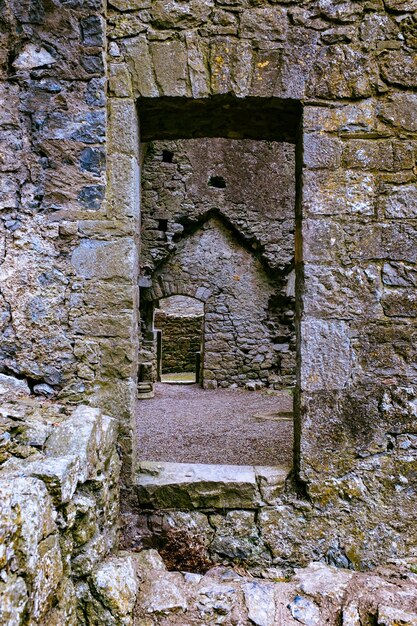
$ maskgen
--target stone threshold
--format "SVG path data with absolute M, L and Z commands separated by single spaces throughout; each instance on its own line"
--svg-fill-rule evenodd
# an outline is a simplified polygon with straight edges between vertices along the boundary
M 221 465 L 143 461 L 138 464 L 134 482 L 140 507 L 147 509 L 181 510 L 208 509 L 256 509 L 262 506 L 276 504 L 282 494 L 286 478 L 290 472 L 291 467 L 279 466 Z

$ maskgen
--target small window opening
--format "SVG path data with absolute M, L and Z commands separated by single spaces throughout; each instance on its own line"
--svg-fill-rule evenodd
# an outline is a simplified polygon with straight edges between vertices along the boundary
M 162 161 L 166 163 L 172 163 L 173 161 L 174 154 L 172 151 L 168 150 L 163 150 L 162 153 Z
M 159 219 L 158 222 L 158 230 L 165 232 L 167 231 L 168 227 L 168 220 L 166 219 Z
M 208 185 L 212 187 L 222 189 L 226 188 L 226 183 L 225 179 L 221 176 L 211 176 L 209 180 Z

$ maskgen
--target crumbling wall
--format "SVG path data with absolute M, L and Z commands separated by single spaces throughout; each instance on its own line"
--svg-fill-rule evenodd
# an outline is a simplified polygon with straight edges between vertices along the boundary
M 30 400 L 22 386 L 14 391 L 20 400 L 8 401 L 3 394 L 0 420 L 2 439 L 0 474 L 0 516 L 2 531 L 0 539 L 1 562 L 0 603 L 2 624 L 86 624 L 81 602 L 92 586 L 101 563 L 117 545 L 119 522 L 119 485 L 120 460 L 116 449 L 117 433 L 117 422 L 97 409 L 81 406 L 74 410 L 64 406 Z M 11 383 L 3 377 L 2 384 Z

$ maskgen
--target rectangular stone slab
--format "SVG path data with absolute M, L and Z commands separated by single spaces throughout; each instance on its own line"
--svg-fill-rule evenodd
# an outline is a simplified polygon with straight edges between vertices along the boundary
M 136 489 L 140 506 L 144 508 L 177 509 L 187 510 L 194 509 L 217 509 L 256 508 L 264 503 L 258 485 L 259 469 L 252 466 L 236 465 L 223 465 L 195 464 L 160 462 L 140 462 L 138 467 L 135 479 Z M 269 473 L 275 469 L 280 480 L 276 481 L 283 485 L 283 468 L 268 468 Z

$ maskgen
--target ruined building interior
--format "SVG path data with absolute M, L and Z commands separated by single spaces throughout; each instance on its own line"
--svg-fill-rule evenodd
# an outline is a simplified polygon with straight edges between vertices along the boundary
M 298 626 L 415 626 L 417 622 L 417 529 L 415 509 L 417 482 L 417 223 L 417 0 L 3 0 L 0 4 L 0 396 L 0 625 L 11 626 Z

